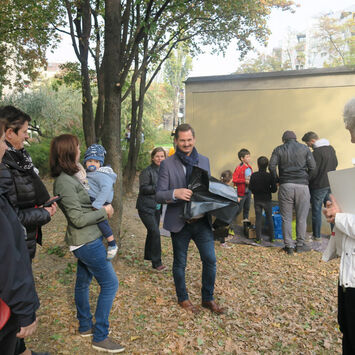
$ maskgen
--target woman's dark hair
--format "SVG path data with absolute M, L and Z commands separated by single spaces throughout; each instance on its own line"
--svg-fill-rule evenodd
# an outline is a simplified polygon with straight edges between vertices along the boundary
M 5 131 L 10 128 L 12 128 L 15 134 L 16 133 L 17 135 L 18 130 L 23 126 L 26 121 L 29 122 L 31 121 L 31 117 L 29 115 L 18 109 L 13 106 L 2 106 L 4 107 L 0 107 L 0 119 L 1 119 L 5 120 L 6 124 Z
M 265 171 L 267 168 L 269 163 L 268 158 L 264 156 L 260 156 L 257 160 L 257 162 L 259 170 L 261 170 Z
M 179 137 L 179 132 L 184 132 L 191 131 L 191 132 L 194 138 L 195 136 L 195 132 L 191 125 L 187 123 L 182 123 L 184 124 L 180 124 L 176 129 L 174 134 L 174 138 L 177 140 Z
M 69 134 L 64 134 L 54 138 L 51 142 L 50 151 L 50 171 L 52 177 L 57 177 L 63 172 L 69 175 L 73 175 L 79 171 L 79 167 L 77 165 L 76 159 L 79 142 L 78 138 L 76 136 Z
M 151 159 L 153 159 L 155 155 L 159 152 L 163 152 L 166 159 L 166 150 L 165 152 L 164 148 L 160 147 L 156 147 L 156 149 L 155 147 L 151 153 Z
M 231 179 L 232 181 L 233 175 L 232 171 L 228 170 L 226 170 L 222 172 L 220 177 L 220 181 L 225 184 L 226 184 L 230 183 Z

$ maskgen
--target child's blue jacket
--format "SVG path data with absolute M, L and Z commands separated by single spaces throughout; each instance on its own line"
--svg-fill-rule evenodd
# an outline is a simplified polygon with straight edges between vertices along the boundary
M 113 198 L 113 186 L 117 178 L 117 176 L 114 172 L 111 167 L 105 166 L 100 168 L 94 172 L 87 172 L 87 177 L 90 188 L 88 192 L 90 197 L 94 198 L 96 200 L 92 204 L 93 208 L 99 209 L 106 203 L 111 203 Z

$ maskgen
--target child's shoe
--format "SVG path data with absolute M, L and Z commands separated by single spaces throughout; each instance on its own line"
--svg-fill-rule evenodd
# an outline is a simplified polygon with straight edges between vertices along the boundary
M 113 245 L 115 246 L 108 246 L 107 253 L 107 260 L 112 260 L 116 255 L 118 251 L 118 249 L 117 245 Z
M 227 249 L 232 247 L 230 246 L 226 243 L 222 243 L 219 245 L 223 248 L 227 248 Z

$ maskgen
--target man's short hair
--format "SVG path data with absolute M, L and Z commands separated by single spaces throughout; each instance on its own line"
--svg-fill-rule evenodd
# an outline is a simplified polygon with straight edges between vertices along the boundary
M 16 135 L 20 128 L 24 125 L 26 121 L 29 122 L 31 121 L 31 117 L 27 114 L 13 106 L 10 105 L 6 106 L 0 107 L 0 119 L 3 119 L 6 123 L 5 131 L 11 127 Z
M 241 161 L 241 158 L 243 158 L 247 155 L 250 155 L 250 151 L 244 148 L 242 149 L 238 152 L 238 157 Z
M 179 134 L 179 132 L 184 132 L 191 131 L 191 132 L 194 138 L 195 136 L 195 132 L 191 125 L 187 123 L 183 123 L 183 124 L 178 125 L 175 131 L 174 137 L 177 141 Z
M 266 170 L 268 166 L 269 162 L 268 158 L 264 156 L 260 156 L 257 160 L 257 163 L 259 170 Z
M 317 140 L 319 139 L 318 135 L 314 132 L 312 131 L 307 132 L 302 138 L 302 141 L 306 143 L 311 141 L 313 139 Z

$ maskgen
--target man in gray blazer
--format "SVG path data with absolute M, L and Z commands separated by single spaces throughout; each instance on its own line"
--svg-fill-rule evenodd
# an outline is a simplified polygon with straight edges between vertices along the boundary
M 179 305 L 183 308 L 196 314 L 200 310 L 190 302 L 186 288 L 185 279 L 185 272 L 188 247 L 191 239 L 195 242 L 200 254 L 203 266 L 202 275 L 202 306 L 209 309 L 216 314 L 221 314 L 225 311 L 215 302 L 213 297 L 216 272 L 216 260 L 214 246 L 214 239 L 210 223 L 206 215 L 202 215 L 190 220 L 185 220 L 183 216 L 184 204 L 189 201 L 192 195 L 192 191 L 187 189 L 188 181 L 194 166 L 197 166 L 211 173 L 208 158 L 199 154 L 195 147 L 195 134 L 193 128 L 188 124 L 181 124 L 176 128 L 174 141 L 176 145 L 176 153 L 161 163 L 156 192 L 156 199 L 158 203 L 168 204 L 164 222 L 164 228 L 170 231 L 172 241 L 174 258 L 173 265 L 173 276 Z

